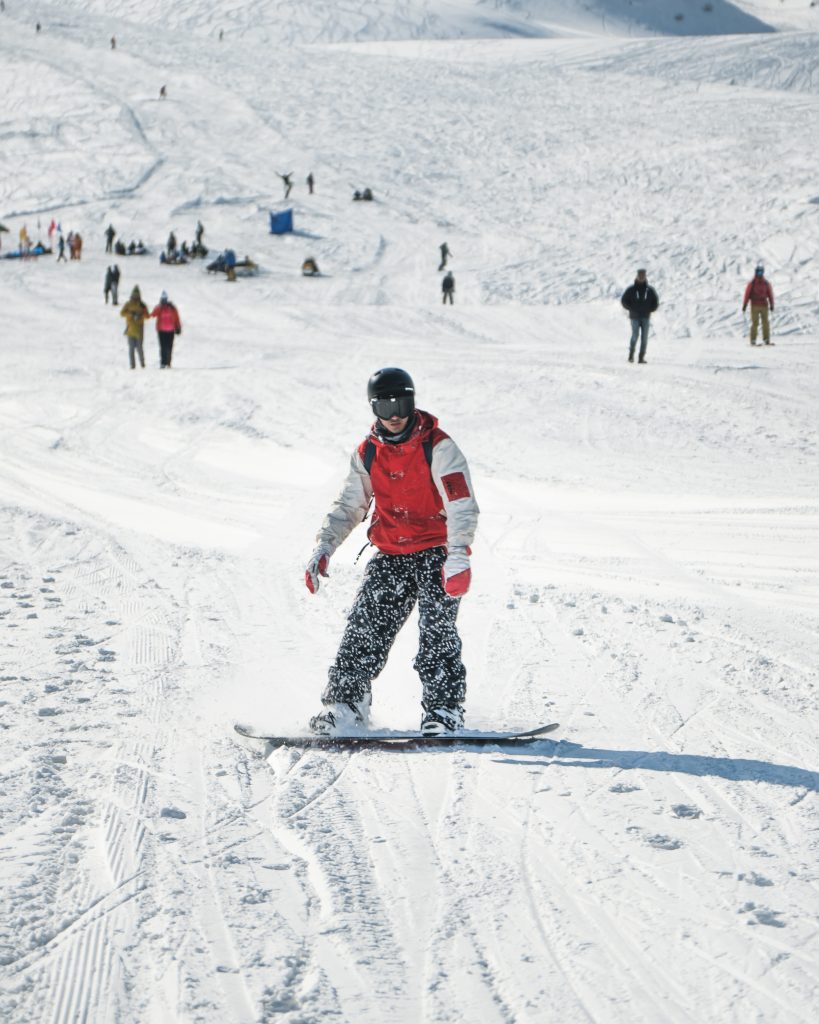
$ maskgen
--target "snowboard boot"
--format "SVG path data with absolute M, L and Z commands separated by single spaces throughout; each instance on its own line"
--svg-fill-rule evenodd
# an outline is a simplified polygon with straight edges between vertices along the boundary
M 449 707 L 442 706 L 425 711 L 421 723 L 420 730 L 422 735 L 439 735 L 443 733 L 453 733 L 461 731 L 464 725 L 464 708 L 456 705 Z
M 324 711 L 312 717 L 309 722 L 309 730 L 317 735 L 330 736 L 339 736 L 366 729 L 369 723 L 369 714 L 371 702 L 371 694 L 366 694 L 362 700 L 357 702 L 326 703 Z
M 628 362 L 633 364 L 634 360 L 634 354 L 635 353 L 631 352 L 628 357 Z

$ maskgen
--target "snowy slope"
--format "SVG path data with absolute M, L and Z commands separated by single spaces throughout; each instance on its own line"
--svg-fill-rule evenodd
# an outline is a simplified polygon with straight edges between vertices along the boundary
M 816 9 L 794 3 L 616 3 L 209 4 L 76 0 L 28 11 L 9 2 L 0 20 L 0 217 L 4 252 L 24 223 L 35 239 L 54 217 L 87 241 L 81 263 L 0 261 L 0 732 L 0 1017 L 16 1022 L 507 1022 L 812 1021 L 819 993 L 816 722 L 819 589 L 816 416 L 819 362 Z M 513 751 L 272 753 L 235 742 L 233 721 L 297 731 L 313 711 L 362 570 L 358 532 L 335 556 L 327 585 L 312 599 L 301 582 L 314 534 L 368 420 L 363 388 L 371 371 L 402 364 L 469 458 L 482 511 L 472 590 L 462 605 L 470 725 L 500 727 L 560 719 L 558 739 Z M 120 259 L 124 296 L 136 282 L 150 304 L 167 288 L 184 321 L 171 372 L 160 374 L 150 331 L 147 370 L 129 371 L 120 318 L 103 301 L 103 231 L 110 221 L 125 239 L 142 237 L 154 254 Z M 189 240 L 200 218 L 208 245 L 252 255 L 263 273 L 231 285 L 193 265 L 162 268 L 155 258 L 170 230 Z M 419 717 L 411 622 L 376 687 L 377 724 L 412 729 Z M 662 297 L 645 368 L 626 363 L 627 329 L 618 296 L 642 264 Z M 773 348 L 750 349 L 739 309 L 743 285 L 762 257 L 777 293 Z M 295 171 L 295 235 L 268 235 L 267 212 L 284 206 L 277 172 Z M 458 305 L 439 305 L 438 244 L 452 248 Z M 324 276 L 308 281 L 298 272 L 305 255 L 316 257 Z M 681 37 L 699 17 L 715 35 Z M 377 202 L 349 202 L 367 184 Z

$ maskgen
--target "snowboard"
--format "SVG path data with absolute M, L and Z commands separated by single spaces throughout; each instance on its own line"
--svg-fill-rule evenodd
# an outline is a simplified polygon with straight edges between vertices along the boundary
M 242 724 L 235 724 L 234 729 L 241 737 L 264 742 L 272 747 L 389 747 L 398 749 L 420 747 L 516 745 L 536 742 L 559 727 L 559 723 L 548 723 L 526 731 L 491 732 L 475 731 L 426 735 L 416 732 L 365 732 L 342 736 L 307 735 L 299 736 L 281 736 L 261 734 Z

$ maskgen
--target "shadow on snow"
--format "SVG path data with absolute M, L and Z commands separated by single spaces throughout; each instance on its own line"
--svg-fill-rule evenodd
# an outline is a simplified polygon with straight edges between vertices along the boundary
M 536 743 L 539 752 L 547 743 L 553 750 L 548 761 L 543 761 L 542 765 L 558 765 L 562 767 L 595 768 L 629 770 L 638 769 L 657 772 L 678 773 L 701 777 L 708 776 L 717 777 L 732 781 L 749 781 L 805 789 L 811 792 L 819 792 L 819 772 L 753 759 L 733 758 L 653 751 L 614 750 L 602 748 L 588 748 L 574 743 L 543 740 Z M 533 766 L 533 758 L 520 759 L 503 758 L 497 763 Z

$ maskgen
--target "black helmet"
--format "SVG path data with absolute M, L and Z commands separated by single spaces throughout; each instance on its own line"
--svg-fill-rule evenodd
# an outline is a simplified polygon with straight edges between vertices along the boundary
M 403 418 L 411 415 L 415 408 L 415 389 L 411 376 L 405 371 L 395 367 L 388 367 L 377 371 L 370 377 L 367 388 L 368 400 L 373 411 L 377 417 L 385 419 L 397 415 Z

